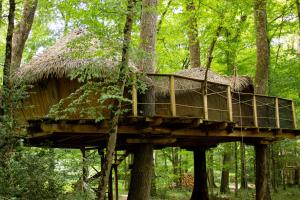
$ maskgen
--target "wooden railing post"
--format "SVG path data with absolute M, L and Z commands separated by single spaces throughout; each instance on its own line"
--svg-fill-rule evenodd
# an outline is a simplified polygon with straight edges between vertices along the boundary
M 134 78 L 134 82 L 132 86 L 132 113 L 134 117 L 137 117 L 138 115 L 138 104 L 137 95 L 137 91 L 135 81 L 135 76 Z
M 231 123 L 233 120 L 233 115 L 232 106 L 232 102 L 231 87 L 229 86 L 227 86 L 227 103 L 228 115 L 228 119 Z
M 297 126 L 297 122 L 295 108 L 294 103 L 295 102 L 291 101 L 292 112 L 293 122 L 293 128 L 295 128 L 296 130 Z
M 277 97 L 275 97 L 275 116 L 276 128 L 280 128 L 280 123 L 279 108 L 279 102 Z
M 258 127 L 258 123 L 257 112 L 256 97 L 257 96 L 253 95 L 253 99 L 252 103 L 253 107 L 253 114 L 254 126 L 257 127 Z
M 170 92 L 170 104 L 171 114 L 174 118 L 176 115 L 176 103 L 175 88 L 175 83 L 174 76 L 170 75 L 172 76 L 169 76 Z
M 203 92 L 202 97 L 203 95 L 203 104 L 204 116 L 204 120 L 208 120 L 208 109 L 207 94 L 207 88 L 203 88 L 205 89 L 201 92 Z M 204 84 L 203 82 L 202 84 Z

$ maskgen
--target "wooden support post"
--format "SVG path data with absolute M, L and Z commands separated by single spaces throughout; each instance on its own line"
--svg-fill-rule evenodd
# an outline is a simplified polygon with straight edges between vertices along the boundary
M 295 128 L 296 130 L 297 126 L 297 121 L 295 109 L 294 103 L 295 102 L 291 101 L 292 113 L 293 117 L 292 115 L 293 119 L 293 128 Z
M 275 116 L 276 128 L 280 128 L 280 123 L 279 108 L 279 102 L 277 96 L 275 99 Z
M 175 83 L 174 76 L 171 75 L 169 78 L 171 79 L 169 79 L 170 87 L 170 104 L 171 114 L 174 118 L 176 115 L 176 104 L 175 89 Z
M 257 127 L 258 127 L 258 123 L 257 112 L 256 97 L 257 96 L 253 95 L 253 99 L 252 103 L 253 107 L 253 114 L 254 126 Z
M 208 109 L 207 94 L 207 89 L 204 89 L 203 92 L 202 97 L 203 95 L 203 103 L 204 117 L 203 115 L 204 119 L 204 120 L 208 120 Z
M 138 115 L 138 107 L 137 92 L 136 86 L 134 83 L 132 86 L 132 113 L 134 117 L 137 117 Z
M 81 186 L 82 192 L 86 192 L 85 184 L 87 183 L 88 177 L 88 169 L 86 157 L 86 152 L 85 148 L 81 148 L 80 151 L 81 149 L 82 157 L 82 184 Z
M 115 194 L 116 198 L 114 199 L 118 200 L 118 195 L 119 197 L 118 190 L 118 165 L 116 163 L 118 162 L 118 158 L 117 151 L 115 151 L 115 163 L 116 165 L 114 167 L 115 183 Z
M 108 192 L 108 200 L 113 200 L 113 182 L 112 173 L 113 171 L 112 168 L 109 176 Z
M 231 123 L 233 120 L 233 116 L 232 105 L 232 101 L 231 90 L 230 86 L 227 86 L 227 103 L 228 115 L 228 119 Z

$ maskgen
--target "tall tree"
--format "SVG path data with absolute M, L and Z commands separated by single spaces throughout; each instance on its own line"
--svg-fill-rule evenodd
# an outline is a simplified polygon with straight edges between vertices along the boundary
M 256 66 L 255 87 L 255 92 L 258 94 L 267 94 L 268 92 L 269 70 L 269 44 L 267 28 L 267 14 L 266 7 L 267 1 L 265 0 L 255 0 L 254 9 L 254 13 L 256 32 L 256 53 L 257 57 L 256 62 Z
M 298 36 L 300 37 L 300 0 L 295 0 L 297 9 L 298 19 L 299 28 L 298 32 Z M 299 37 L 298 43 L 298 51 L 297 51 L 300 56 L 300 38 Z
M 151 183 L 153 162 L 153 144 L 140 144 L 135 148 L 134 153 L 134 160 L 130 185 L 128 199 L 131 200 L 146 200 L 150 198 Z M 142 3 L 141 28 L 140 33 L 140 49 L 143 50 L 143 56 L 140 61 L 139 66 L 140 70 L 149 73 L 155 73 L 155 57 L 156 37 L 157 29 L 156 31 L 157 19 L 157 0 L 143 0 Z M 147 116 L 153 116 L 155 113 L 155 106 L 151 103 L 155 101 L 155 95 L 154 88 L 148 88 L 143 101 L 151 104 L 146 106 L 142 109 Z
M 11 72 L 13 72 L 20 66 L 22 58 L 24 48 L 30 32 L 34 19 L 36 8 L 37 8 L 38 0 L 24 0 L 23 7 L 23 11 L 22 16 L 20 21 L 16 26 L 14 32 L 13 42 L 12 55 L 12 59 Z
M 269 45 L 267 27 L 267 12 L 266 10 L 267 0 L 254 0 L 254 16 L 256 31 L 256 52 L 257 58 L 256 65 L 255 88 L 255 92 L 258 94 L 268 94 L 269 69 Z M 263 144 L 255 144 L 256 162 L 256 199 L 259 200 L 263 199 L 267 200 L 271 199 L 270 195 L 270 191 L 268 182 L 267 151 L 267 145 Z
M 196 9 L 195 5 L 194 0 L 188 0 L 187 3 L 187 9 L 189 17 L 188 18 L 188 34 L 190 58 L 191 67 L 194 68 L 198 68 L 201 66 L 200 57 L 200 50 L 198 34 L 198 28 L 196 14 Z
M 112 169 L 113 153 L 116 152 L 115 150 L 117 138 L 119 117 L 120 117 L 122 106 L 122 100 L 118 100 L 116 103 L 116 107 L 112 114 L 112 118 L 110 126 L 109 135 L 106 151 L 105 160 L 102 166 L 102 175 L 100 179 L 98 190 L 98 200 L 105 200 L 105 194 L 108 183 L 112 176 Z M 124 95 L 124 90 L 128 75 L 129 50 L 129 47 L 131 40 L 132 25 L 133 21 L 135 0 L 128 0 L 127 11 L 127 15 L 125 25 L 123 31 L 123 38 L 124 36 L 123 42 L 121 64 L 119 75 L 120 85 L 120 94 Z

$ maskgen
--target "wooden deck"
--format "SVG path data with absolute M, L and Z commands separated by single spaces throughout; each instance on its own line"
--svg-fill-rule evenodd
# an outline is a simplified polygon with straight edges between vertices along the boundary
M 156 84 L 153 86 L 156 91 L 155 102 L 141 102 L 139 97 L 141 96 L 134 85 L 130 90 L 132 101 L 131 110 L 128 114 L 121 117 L 118 130 L 117 149 L 129 149 L 138 143 L 153 143 L 156 148 L 162 148 L 168 146 L 176 146 L 186 148 L 192 148 L 200 145 L 209 147 L 216 146 L 218 143 L 236 141 L 243 141 L 250 144 L 261 143 L 268 143 L 280 140 L 286 138 L 293 138 L 300 135 L 300 131 L 296 129 L 296 120 L 293 102 L 290 100 L 274 97 L 232 92 L 230 86 L 208 82 L 207 92 L 204 94 L 200 88 L 204 81 L 173 75 L 157 75 L 149 74 Z M 28 135 L 26 140 L 30 146 L 46 146 L 62 148 L 105 148 L 108 137 L 109 119 L 96 124 L 94 119 L 69 119 L 59 120 L 40 118 L 39 119 L 27 119 L 29 125 L 27 129 Z M 150 105 L 155 106 L 156 116 L 144 116 L 142 110 L 145 105 Z M 184 85 L 178 85 L 183 83 L 189 82 L 191 83 Z M 167 88 L 161 88 L 167 84 Z

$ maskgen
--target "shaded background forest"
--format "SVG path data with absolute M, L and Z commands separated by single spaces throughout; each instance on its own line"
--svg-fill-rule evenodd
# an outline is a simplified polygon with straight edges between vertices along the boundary
M 157 39 L 156 56 L 156 72 L 161 73 L 169 73 L 190 67 L 189 48 L 189 40 L 188 36 L 191 26 L 197 29 L 200 48 L 200 61 L 202 66 L 206 65 L 209 57 L 208 53 L 213 41 L 216 40 L 211 66 L 212 70 L 221 74 L 230 75 L 234 74 L 255 77 L 256 53 L 255 28 L 253 10 L 253 1 L 226 0 L 217 2 L 209 0 L 194 1 L 193 9 L 187 9 L 188 0 L 160 0 L 158 8 Z M 127 7 L 127 1 L 100 1 L 94 0 L 86 1 L 72 0 L 68 1 L 42 0 L 25 0 L 17 2 L 15 23 L 21 26 L 22 22 L 30 19 L 24 17 L 23 5 L 29 2 L 37 5 L 33 24 L 22 57 L 22 63 L 27 63 L 32 57 L 37 55 L 50 46 L 60 37 L 75 29 L 82 28 L 97 35 L 104 48 L 97 50 L 97 55 L 110 59 L 120 56 L 122 45 L 122 37 Z M 15 197 L 22 199 L 74 199 L 93 198 L 93 189 L 97 182 L 92 182 L 87 185 L 81 185 L 82 161 L 80 150 L 41 149 L 24 147 L 21 142 L 13 152 L 9 162 L 9 171 L 0 170 L 0 197 L 9 199 Z M 267 0 L 268 33 L 270 46 L 269 85 L 268 94 L 293 99 L 299 114 L 300 104 L 300 31 L 299 0 Z M 252 198 L 254 179 L 254 158 L 253 147 L 245 146 L 245 158 L 243 152 L 243 144 L 237 143 L 228 143 L 209 150 L 207 157 L 210 193 L 219 195 L 220 191 L 221 179 L 229 176 L 229 185 L 225 185 L 224 195 L 234 196 L 235 182 L 242 186 L 247 180 L 249 190 L 240 190 L 237 198 L 248 199 Z M 193 162 L 193 157 L 192 153 L 183 149 L 173 148 L 167 148 L 162 150 L 155 150 L 155 178 L 152 193 L 155 198 L 168 199 L 188 199 L 192 188 Z M 299 161 L 300 145 L 297 140 L 286 140 L 271 145 L 269 152 L 269 167 L 270 185 L 275 196 L 277 191 L 288 187 L 288 195 L 299 197 L 299 177 L 300 165 Z M 133 61 L 140 57 L 139 40 L 141 1 L 136 1 L 130 55 Z M 6 29 L 7 31 L 8 1 L 1 0 L 0 15 L 0 64 L 4 63 Z M 130 156 L 119 166 L 120 189 L 123 194 L 128 189 Z M 99 170 L 100 162 L 96 152 L 90 151 L 88 155 L 88 162 L 91 176 Z M 191 24 L 191 19 L 195 19 L 196 24 Z M 82 187 L 89 191 L 83 194 Z

